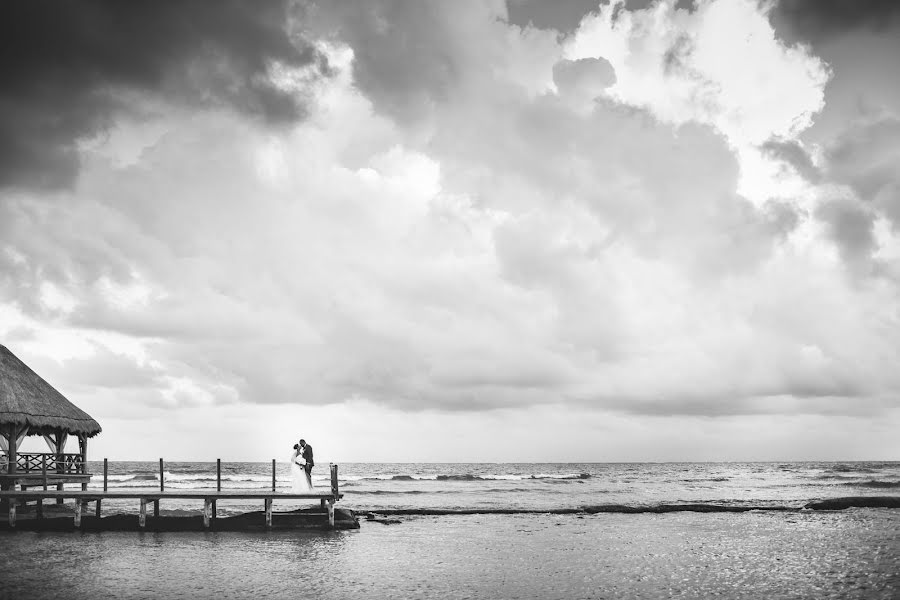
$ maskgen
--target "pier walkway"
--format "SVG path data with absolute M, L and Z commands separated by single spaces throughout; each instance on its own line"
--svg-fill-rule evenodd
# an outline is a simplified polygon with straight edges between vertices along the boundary
M 36 501 L 36 515 L 38 519 L 43 518 L 43 500 L 55 500 L 60 503 L 65 499 L 75 500 L 74 524 L 77 529 L 81 526 L 82 513 L 88 503 L 95 502 L 95 515 L 100 518 L 102 501 L 106 499 L 135 499 L 140 501 L 139 525 L 142 529 L 146 526 L 147 504 L 153 503 L 154 516 L 159 517 L 160 501 L 167 499 L 190 499 L 203 500 L 203 524 L 208 530 L 211 520 L 216 518 L 216 501 L 221 500 L 263 500 L 266 528 L 272 528 L 272 509 L 274 500 L 319 500 L 321 508 L 327 511 L 329 527 L 334 527 L 334 503 L 343 497 L 338 488 L 337 465 L 330 465 L 331 475 L 331 488 L 326 491 L 303 494 L 275 491 L 273 474 L 273 490 L 222 490 L 220 481 L 217 490 L 139 490 L 108 490 L 104 479 L 104 490 L 49 490 L 29 489 L 0 491 L 0 500 L 6 500 L 9 506 L 8 521 L 10 528 L 15 528 L 17 504 Z

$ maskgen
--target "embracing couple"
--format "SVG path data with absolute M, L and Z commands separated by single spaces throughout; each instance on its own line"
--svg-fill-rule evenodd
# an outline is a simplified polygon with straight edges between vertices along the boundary
M 314 465 L 312 446 L 306 443 L 305 439 L 300 439 L 298 444 L 294 444 L 294 452 L 290 460 L 291 464 L 292 482 L 292 493 L 311 493 L 313 490 L 311 478 L 311 471 Z

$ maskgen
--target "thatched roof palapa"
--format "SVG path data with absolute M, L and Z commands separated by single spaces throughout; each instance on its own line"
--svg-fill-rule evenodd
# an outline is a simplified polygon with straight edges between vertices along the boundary
M 33 371 L 4 346 L 0 344 L 0 425 L 16 424 L 20 426 L 29 425 L 29 434 L 40 434 L 51 433 L 59 429 L 72 434 L 81 434 L 91 437 L 102 431 L 99 423 L 68 400 L 58 391 Z

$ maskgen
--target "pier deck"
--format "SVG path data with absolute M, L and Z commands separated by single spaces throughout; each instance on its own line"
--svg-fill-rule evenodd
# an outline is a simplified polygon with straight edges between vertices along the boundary
M 266 526 L 271 528 L 273 500 L 319 500 L 322 508 L 327 509 L 329 526 L 334 527 L 334 503 L 344 495 L 330 490 L 326 492 L 306 494 L 296 494 L 284 492 L 235 490 L 188 490 L 166 491 L 140 490 L 113 490 L 109 491 L 77 490 L 66 491 L 42 490 L 18 490 L 16 491 L 0 491 L 0 499 L 9 500 L 9 510 L 8 523 L 11 528 L 15 528 L 16 516 L 16 507 L 19 502 L 37 501 L 37 518 L 43 518 L 42 503 L 45 499 L 61 500 L 66 499 L 75 499 L 74 523 L 76 528 L 80 527 L 83 507 L 90 502 L 96 502 L 96 517 L 100 516 L 102 501 L 106 499 L 135 499 L 140 501 L 139 525 L 142 529 L 146 523 L 146 508 L 148 503 L 153 502 L 155 516 L 159 516 L 159 501 L 167 499 L 195 499 L 204 501 L 203 520 L 205 528 L 209 528 L 211 519 L 216 518 L 216 500 L 264 500 Z

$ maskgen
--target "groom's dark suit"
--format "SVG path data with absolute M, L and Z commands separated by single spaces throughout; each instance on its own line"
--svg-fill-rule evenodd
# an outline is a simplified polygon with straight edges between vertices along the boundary
M 302 456 L 306 463 L 305 468 L 307 474 L 309 475 L 314 465 L 313 454 L 313 449 L 311 445 L 307 444 L 303 447 Z

